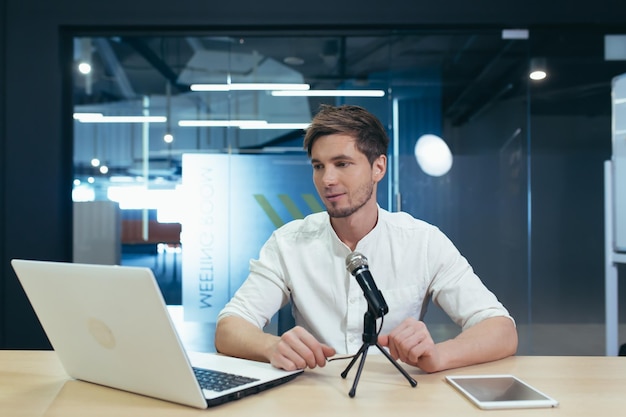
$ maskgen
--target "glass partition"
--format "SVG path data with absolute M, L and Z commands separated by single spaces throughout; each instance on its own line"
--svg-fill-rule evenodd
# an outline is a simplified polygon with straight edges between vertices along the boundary
M 606 61 L 602 53 L 604 33 L 581 30 L 469 29 L 453 30 L 317 31 L 278 31 L 145 34 L 77 35 L 74 40 L 74 142 L 75 260 L 152 267 L 168 305 L 185 307 L 187 320 L 208 324 L 201 328 L 210 340 L 214 315 L 245 278 L 248 264 L 272 230 L 291 220 L 323 209 L 311 181 L 311 170 L 302 145 L 304 130 L 321 104 L 358 104 L 377 114 L 391 136 L 388 175 L 377 196 L 380 206 L 393 211 L 406 211 L 441 228 L 515 317 L 520 334 L 520 354 L 599 354 L 603 345 L 581 348 L 559 342 L 564 334 L 582 329 L 602 339 L 602 168 L 598 164 L 610 156 L 610 77 L 626 71 L 623 61 Z M 425 315 L 435 339 L 440 340 L 459 332 L 435 305 Z M 543 64 L 549 71 L 545 80 L 530 80 L 528 70 Z M 279 332 L 290 323 L 285 312 L 278 316 L 273 331 Z M 586 238 L 575 239 L 579 230 Z

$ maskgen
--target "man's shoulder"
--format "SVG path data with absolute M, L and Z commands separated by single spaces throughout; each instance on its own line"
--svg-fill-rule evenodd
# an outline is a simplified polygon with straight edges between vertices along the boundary
M 405 212 L 389 212 L 383 209 L 379 209 L 379 220 L 390 227 L 415 230 L 436 230 L 437 227 L 423 220 L 414 217 L 410 214 Z

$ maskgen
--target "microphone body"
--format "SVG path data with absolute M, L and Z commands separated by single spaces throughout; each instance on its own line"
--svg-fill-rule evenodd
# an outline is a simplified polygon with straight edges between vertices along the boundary
M 346 268 L 356 279 L 361 288 L 368 303 L 368 308 L 377 318 L 383 316 L 388 313 L 388 306 L 380 290 L 378 289 L 369 269 L 367 258 L 359 252 L 353 252 L 346 257 Z

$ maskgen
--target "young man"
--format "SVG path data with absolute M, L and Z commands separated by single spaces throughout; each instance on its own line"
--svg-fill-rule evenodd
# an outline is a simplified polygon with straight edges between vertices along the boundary
M 438 229 L 405 213 L 390 213 L 380 208 L 376 201 L 376 188 L 386 173 L 388 136 L 378 119 L 360 106 L 323 106 L 307 130 L 304 144 L 312 163 L 314 184 L 327 211 L 295 220 L 276 230 L 262 248 L 258 260 L 251 260 L 249 277 L 219 315 L 215 338 L 216 350 L 228 355 L 269 362 L 276 367 L 289 370 L 324 366 L 328 357 L 338 354 L 355 354 L 362 345 L 363 316 L 368 307 L 361 288 L 346 268 L 345 261 L 350 252 L 357 251 L 367 257 L 370 270 L 389 307 L 377 342 L 387 348 L 393 358 L 431 372 L 499 359 L 514 354 L 517 348 L 517 334 L 514 322 L 505 308 L 483 284 L 448 238 Z M 463 330 L 456 338 L 435 344 L 426 325 L 422 321 L 429 299 L 442 308 Z M 264 332 L 263 328 L 278 310 L 291 300 L 296 326 L 279 337 Z

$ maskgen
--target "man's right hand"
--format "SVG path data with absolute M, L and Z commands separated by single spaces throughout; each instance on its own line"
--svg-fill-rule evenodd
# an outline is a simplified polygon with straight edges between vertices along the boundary
M 284 369 L 289 371 L 299 369 L 321 367 L 325 366 L 327 357 L 335 355 L 335 349 L 319 342 L 306 330 L 300 326 L 296 326 L 286 332 L 271 346 L 269 354 L 269 361 L 274 367 Z

